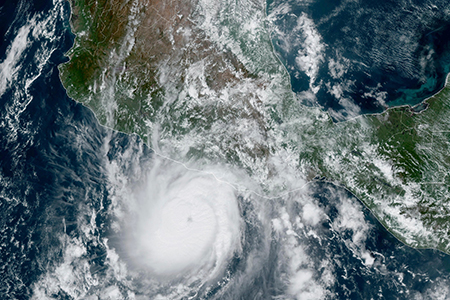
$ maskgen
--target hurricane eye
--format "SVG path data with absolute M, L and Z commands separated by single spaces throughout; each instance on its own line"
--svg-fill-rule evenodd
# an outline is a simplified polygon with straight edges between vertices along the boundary
M 172 180 L 173 176 L 163 176 L 154 171 L 148 180 L 148 186 L 143 187 L 144 192 L 137 200 L 139 209 L 136 214 L 138 219 L 135 226 L 129 228 L 131 238 L 128 247 L 128 254 L 139 268 L 148 269 L 157 276 L 170 277 L 200 270 L 206 274 L 217 274 L 223 267 L 236 250 L 240 240 L 240 216 L 234 189 L 221 183 L 212 177 L 176 170 L 183 173 L 176 180 Z M 162 174 L 168 170 L 159 170 Z

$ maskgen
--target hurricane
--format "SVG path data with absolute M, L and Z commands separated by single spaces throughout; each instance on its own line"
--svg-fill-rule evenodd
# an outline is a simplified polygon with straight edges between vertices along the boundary
M 450 69 L 450 12 L 446 0 L 382 1 L 375 6 L 368 2 L 342 1 L 331 6 L 330 1 L 230 1 L 129 1 L 19 0 L 0 4 L 0 167 L 0 299 L 174 300 L 297 299 L 450 299 L 449 144 L 450 86 L 447 74 Z
M 159 277 L 172 277 L 187 273 L 201 270 L 209 276 L 216 276 L 224 266 L 225 262 L 239 249 L 241 226 L 240 214 L 235 191 L 231 185 L 218 181 L 213 175 L 190 171 L 177 165 L 160 162 L 153 166 L 146 176 L 146 179 L 133 195 L 132 201 L 135 205 L 125 218 L 132 221 L 126 225 L 127 238 L 126 249 L 132 262 L 139 268 L 146 268 Z

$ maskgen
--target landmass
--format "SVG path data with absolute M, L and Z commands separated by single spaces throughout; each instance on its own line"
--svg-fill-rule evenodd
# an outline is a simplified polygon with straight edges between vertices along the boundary
M 390 232 L 408 245 L 419 248 L 435 248 L 450 253 L 449 196 L 450 89 L 448 83 L 438 94 L 426 100 L 427 108 L 396 107 L 375 115 L 365 115 L 342 123 L 334 123 L 328 114 L 319 108 L 303 106 L 291 90 L 287 71 L 274 53 L 270 35 L 270 21 L 265 17 L 265 1 L 222 1 L 218 3 L 207 1 L 145 1 L 105 0 L 91 1 L 71 0 L 72 14 L 70 22 L 76 36 L 74 46 L 68 53 L 70 61 L 60 67 L 62 81 L 69 95 L 92 109 L 102 124 L 120 131 L 138 135 L 152 148 L 173 159 L 207 165 L 212 163 L 243 169 L 255 181 L 260 193 L 273 197 L 316 180 L 326 180 L 344 186 L 361 200 Z
M 436 248 L 449 253 L 449 191 L 450 134 L 448 117 L 450 113 L 449 105 L 450 90 L 448 83 L 441 91 L 426 101 L 427 109 L 416 113 L 415 108 L 407 106 L 392 108 L 380 114 L 362 116 L 352 121 L 335 124 L 330 136 L 337 136 L 333 140 L 319 141 L 312 147 L 314 152 L 309 155 L 317 168 L 318 173 L 346 187 L 367 205 L 384 225 L 401 240 L 407 244 L 419 248 Z

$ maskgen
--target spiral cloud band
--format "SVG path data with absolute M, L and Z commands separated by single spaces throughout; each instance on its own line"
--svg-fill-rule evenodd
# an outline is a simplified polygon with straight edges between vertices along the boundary
M 143 190 L 138 195 L 136 219 L 131 228 L 129 251 L 133 259 L 142 267 L 146 267 L 159 276 L 172 276 L 181 275 L 190 271 L 206 271 L 209 276 L 216 276 L 228 260 L 239 248 L 241 221 L 235 191 L 232 187 L 217 180 L 212 176 L 196 172 L 190 172 L 183 168 L 157 166 L 152 171 Z

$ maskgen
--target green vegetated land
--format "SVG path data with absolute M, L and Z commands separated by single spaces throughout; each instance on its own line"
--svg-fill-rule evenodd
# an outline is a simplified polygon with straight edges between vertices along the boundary
M 74 47 L 68 53 L 71 61 L 61 66 L 61 79 L 70 96 L 90 107 L 103 124 L 124 132 L 138 134 L 147 142 L 154 122 L 163 127 L 162 134 L 177 136 L 171 143 L 177 148 L 178 137 L 185 135 L 192 143 L 186 155 L 217 155 L 246 167 L 256 175 L 255 167 L 270 178 L 272 171 L 266 165 L 277 151 L 290 151 L 296 155 L 297 170 L 304 173 L 309 180 L 322 177 L 345 186 L 368 206 L 385 226 L 401 240 L 411 246 L 437 248 L 450 254 L 449 189 L 450 87 L 446 86 L 442 91 L 427 100 L 428 108 L 418 114 L 409 107 L 392 108 L 381 114 L 362 116 L 346 122 L 334 124 L 329 117 L 315 109 L 299 105 L 289 91 L 289 80 L 273 52 L 268 31 L 258 15 L 264 13 L 264 5 L 249 4 L 242 6 L 248 10 L 240 16 L 230 5 L 225 5 L 217 25 L 232 28 L 229 32 L 223 30 L 220 42 L 228 45 L 221 48 L 205 38 L 201 30 L 193 25 L 191 16 L 196 10 L 173 1 L 170 6 L 154 1 L 137 9 L 133 6 L 140 1 L 72 0 L 72 27 L 77 36 Z M 249 20 L 252 16 L 256 16 L 252 26 L 236 26 L 243 20 Z M 174 71 L 163 76 L 159 70 L 167 68 Z M 141 21 L 134 23 L 130 15 Z M 251 65 L 254 55 L 258 63 Z
M 74 45 L 67 54 L 70 58 L 69 62 L 60 66 L 61 79 L 68 92 L 69 96 L 85 104 L 94 111 L 101 124 L 115 128 L 128 133 L 136 133 L 145 138 L 145 120 L 153 118 L 153 111 L 162 104 L 162 91 L 155 79 L 158 57 L 151 52 L 144 49 L 135 41 L 133 36 L 137 34 L 130 17 L 134 12 L 134 1 L 112 0 L 71 0 L 72 13 L 71 18 L 72 29 L 76 36 Z M 150 35 L 146 38 L 157 41 L 161 44 L 157 52 L 165 53 L 169 39 L 165 36 L 161 24 L 157 37 Z M 157 24 L 164 17 L 150 13 L 149 17 Z M 137 19 L 142 18 L 146 12 L 139 12 L 133 16 Z
M 199 79 L 203 80 L 206 85 L 197 89 L 197 98 L 205 99 L 210 91 L 220 94 L 223 89 L 232 86 L 245 79 L 257 79 L 259 70 L 238 58 L 241 48 L 237 53 L 230 47 L 215 44 L 205 37 L 205 33 L 192 18 L 197 14 L 190 1 L 168 1 L 84 0 L 71 0 L 72 12 L 71 25 L 76 37 L 74 46 L 67 54 L 71 60 L 60 67 L 62 81 L 69 95 L 92 109 L 102 124 L 127 133 L 136 133 L 147 142 L 152 130 L 152 122 L 164 123 L 166 118 L 160 116 L 163 110 L 166 115 L 172 113 L 175 106 L 179 105 L 186 93 L 188 98 L 193 96 L 185 84 L 204 84 Z M 246 35 L 253 36 L 254 42 L 241 43 L 235 47 L 245 47 L 242 52 L 251 53 L 260 61 L 267 57 L 267 47 L 259 47 L 259 43 L 271 43 L 267 35 L 261 34 L 262 30 L 253 30 Z M 229 16 L 247 18 L 233 13 L 240 10 L 235 7 L 228 5 L 221 22 L 239 30 L 237 23 L 228 22 Z M 195 73 L 194 65 L 199 65 L 200 72 L 207 74 L 207 78 L 189 78 L 188 70 Z M 164 106 L 164 102 L 171 102 L 173 107 Z M 271 67 L 277 67 L 277 63 L 272 63 Z M 177 127 L 173 122 L 170 126 Z M 252 4 L 248 9 L 254 9 Z M 195 108 L 198 112 L 203 109 Z
M 347 151 L 347 172 L 344 167 L 341 173 L 331 173 L 343 183 L 372 209 L 384 225 L 400 239 L 410 245 L 417 247 L 437 248 L 446 252 L 450 252 L 450 225 L 449 172 L 450 154 L 449 150 L 450 136 L 450 89 L 448 85 L 439 93 L 427 100 L 428 108 L 418 114 L 410 107 L 392 108 L 381 114 L 364 116 L 359 124 L 349 122 L 341 127 L 346 127 L 348 136 L 356 133 L 362 137 L 358 145 L 354 144 Z
M 427 100 L 429 107 L 421 113 L 415 113 L 409 108 L 398 108 L 392 109 L 381 115 L 368 117 L 369 122 L 375 129 L 375 139 L 378 143 L 378 150 L 381 156 L 389 158 L 393 167 L 393 173 L 402 182 L 393 189 L 400 197 L 399 202 L 402 198 L 413 197 L 417 200 L 412 204 L 401 209 L 401 213 L 406 215 L 419 216 L 426 227 L 433 229 L 437 234 L 438 248 L 449 253 L 450 219 L 450 180 L 449 176 L 450 164 L 450 88 L 447 82 L 446 87 L 436 95 Z M 434 247 L 433 243 L 425 242 L 423 246 Z
M 328 122 L 322 123 L 309 130 L 299 127 L 295 128 L 300 134 L 294 144 L 300 145 L 298 149 L 301 165 L 319 178 L 324 176 L 328 180 L 344 186 L 364 202 L 387 229 L 408 245 L 420 248 L 437 248 L 448 253 L 450 252 L 450 198 L 449 172 L 450 154 L 449 150 L 450 136 L 450 88 L 448 84 L 441 91 L 426 101 L 428 108 L 419 113 L 409 106 L 392 108 L 380 114 L 361 116 L 352 120 L 335 124 Z

